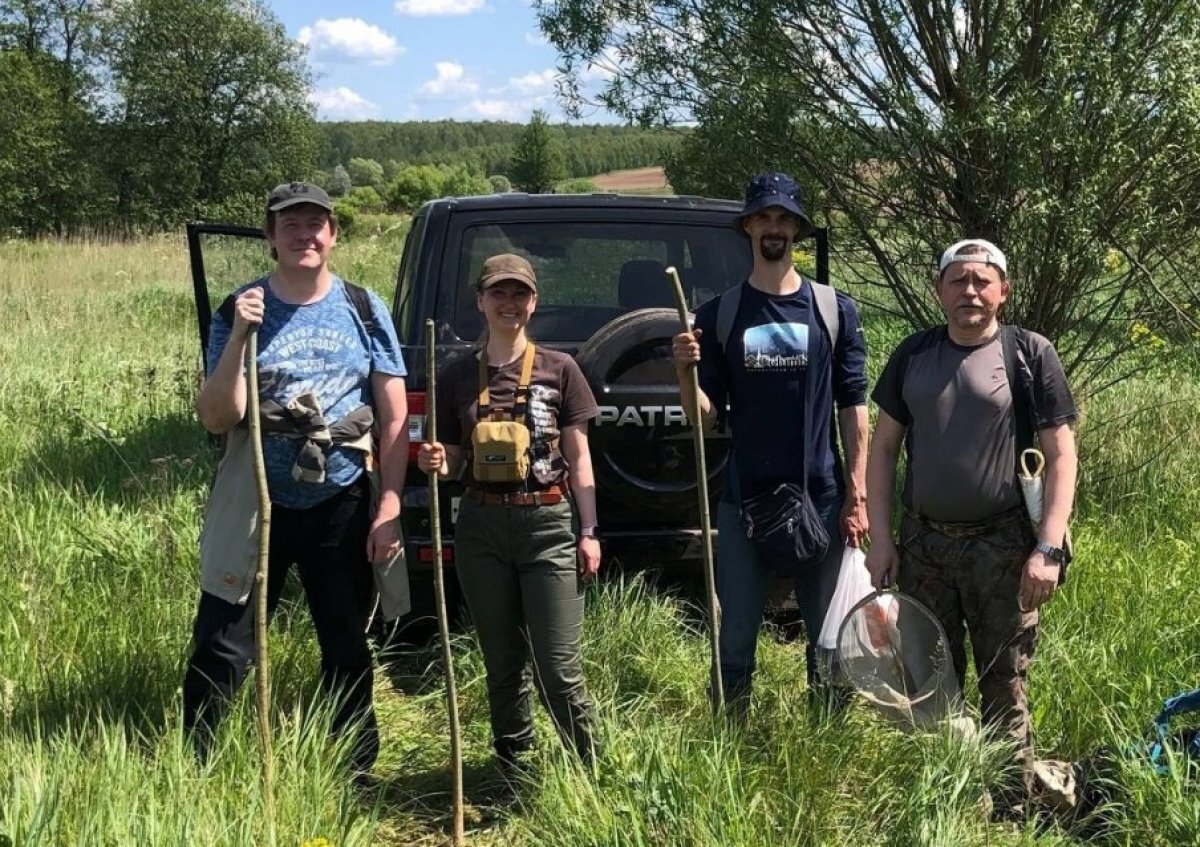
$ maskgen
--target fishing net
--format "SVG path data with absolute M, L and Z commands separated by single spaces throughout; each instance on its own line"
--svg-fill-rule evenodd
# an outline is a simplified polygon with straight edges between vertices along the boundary
M 842 620 L 830 661 L 834 678 L 851 687 L 892 721 L 911 727 L 929 727 L 961 713 L 962 700 L 945 631 L 928 607 L 908 595 L 892 592 L 874 592 L 860 599 Z

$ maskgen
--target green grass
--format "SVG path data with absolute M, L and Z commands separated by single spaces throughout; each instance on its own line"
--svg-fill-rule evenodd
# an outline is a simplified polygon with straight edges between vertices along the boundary
M 199 379 L 199 355 L 182 237 L 133 244 L 0 243 L 0 570 L 0 845 L 299 845 L 322 837 L 335 845 L 443 844 L 449 827 L 448 745 L 436 650 L 423 648 L 400 657 L 376 683 L 384 745 L 374 789 L 358 793 L 347 785 L 343 753 L 326 739 L 327 712 L 315 706 L 318 653 L 300 593 L 291 585 L 272 633 L 280 816 L 273 834 L 262 820 L 258 752 L 249 691 L 224 724 L 215 761 L 201 770 L 180 738 L 179 688 L 197 594 L 197 532 L 214 456 L 190 408 Z M 541 714 L 542 747 L 528 782 L 513 792 L 491 768 L 482 663 L 470 633 L 456 636 L 455 657 L 466 736 L 468 823 L 472 844 L 533 845 L 1061 845 L 1086 843 L 1077 832 L 1002 829 L 986 822 L 979 799 L 1003 766 L 1004 751 L 939 735 L 903 736 L 860 707 L 834 721 L 809 714 L 800 646 L 764 633 L 756 701 L 748 726 L 740 732 L 714 728 L 705 697 L 707 642 L 691 602 L 657 592 L 635 579 L 598 586 L 589 599 L 585 652 L 588 680 L 599 705 L 605 754 L 590 774 L 560 752 Z M 1078 555 L 1070 581 L 1048 610 L 1032 682 L 1039 749 L 1049 757 L 1079 759 L 1104 746 L 1120 750 L 1141 736 L 1164 696 L 1200 684 L 1200 594 L 1196 577 L 1200 539 L 1200 429 L 1193 420 L 1200 398 L 1194 351 L 1167 351 L 1142 376 L 1088 402 L 1080 434 L 1084 476 L 1075 531 Z M 1161 778 L 1133 761 L 1118 768 L 1119 801 L 1103 844 L 1151 845 L 1200 844 L 1200 799 L 1184 766 Z M 388 295 L 400 251 L 395 238 L 348 240 L 337 249 L 335 269 Z M 867 314 L 873 370 L 902 328 Z

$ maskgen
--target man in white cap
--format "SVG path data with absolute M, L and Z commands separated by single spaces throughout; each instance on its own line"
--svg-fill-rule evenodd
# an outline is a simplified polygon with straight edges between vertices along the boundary
M 996 245 L 979 238 L 954 243 L 940 258 L 936 288 L 947 323 L 909 336 L 895 349 L 871 395 L 880 410 L 867 462 L 867 508 L 873 538 L 866 560 L 876 588 L 890 583 L 929 606 L 946 630 L 960 688 L 966 668 L 964 633 L 970 633 L 984 724 L 1016 745 L 1019 768 L 1000 790 L 995 812 L 1002 818 L 1024 815 L 1032 782 L 1033 749 L 1026 676 L 1036 645 L 1039 608 L 1052 597 L 1064 574 L 1067 524 L 1073 501 L 1077 466 L 1072 424 L 1077 414 L 1059 358 L 1050 342 L 1038 334 L 998 323 L 998 313 L 1012 291 L 1006 257 Z M 1018 455 L 1035 441 L 1046 459 L 1043 519 L 1035 527 L 1027 515 L 1017 476 Z M 895 470 L 902 443 L 907 455 L 902 518 L 896 540 L 890 531 Z

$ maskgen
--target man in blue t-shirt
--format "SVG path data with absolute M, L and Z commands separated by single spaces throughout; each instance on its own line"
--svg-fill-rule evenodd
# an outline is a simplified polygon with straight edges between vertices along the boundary
M 313 184 L 294 182 L 278 186 L 268 197 L 265 232 L 276 266 L 270 275 L 241 287 L 214 318 L 207 353 L 208 376 L 196 401 L 199 417 L 208 431 L 227 436 L 227 447 L 213 489 L 201 539 L 202 590 L 193 631 L 193 650 L 183 684 L 184 724 L 204 759 L 222 712 L 245 678 L 254 653 L 253 554 L 258 538 L 256 506 L 246 506 L 249 453 L 246 446 L 247 383 L 244 362 L 248 336 L 257 327 L 257 364 L 267 482 L 272 505 L 267 588 L 268 612 L 274 614 L 291 564 L 297 566 L 321 649 L 321 684 L 335 705 L 333 732 L 354 729 L 352 766 L 360 773 L 370 769 L 379 749 L 372 699 L 372 660 L 365 633 L 375 590 L 372 565 L 385 569 L 401 550 L 398 521 L 407 454 L 405 370 L 393 324 L 380 297 L 344 283 L 327 265 L 339 231 L 328 194 Z M 377 434 L 378 504 L 374 512 L 366 471 L 373 427 Z
M 729 426 L 733 438 L 729 470 L 718 511 L 717 592 L 721 608 L 720 661 L 726 700 L 738 714 L 748 707 L 757 638 L 766 603 L 772 571 L 780 568 L 748 540 L 740 519 L 740 508 L 747 499 L 773 491 L 782 483 L 796 483 L 806 490 L 831 539 L 827 552 L 803 564 L 794 576 L 794 587 L 807 634 L 807 675 L 811 691 L 819 691 L 815 645 L 836 584 L 845 541 L 859 547 L 867 533 L 865 471 L 867 438 L 865 342 L 854 302 L 842 292 L 836 292 L 837 330 L 827 326 L 814 299 L 814 283 L 797 273 L 790 258 L 794 243 L 815 230 L 802 205 L 798 186 L 787 174 L 767 173 L 754 177 L 747 187 L 745 205 L 734 225 L 749 238 L 754 264 L 749 278 L 728 295 L 738 298 L 730 327 L 720 327 L 721 297 L 715 298 L 697 309 L 694 330 L 674 337 L 673 353 L 685 408 L 690 408 L 692 387 L 686 369 L 697 365 L 704 427 Z M 835 407 L 845 457 L 839 455 L 834 427 Z

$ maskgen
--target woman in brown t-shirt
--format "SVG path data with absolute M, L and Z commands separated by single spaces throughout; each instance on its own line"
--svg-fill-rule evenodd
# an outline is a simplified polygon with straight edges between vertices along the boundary
M 424 472 L 461 476 L 467 485 L 455 527 L 455 559 L 459 580 L 477 630 L 485 662 L 494 745 L 502 767 L 508 769 L 534 742 L 528 667 L 532 656 L 536 686 L 560 733 L 586 762 L 592 757 L 594 708 L 584 683 L 581 665 L 581 633 L 584 608 L 583 586 L 599 569 L 594 480 L 587 438 L 587 422 L 599 413 L 593 395 L 571 355 L 535 346 L 528 392 L 520 399 L 517 391 L 530 342 L 525 330 L 537 304 L 537 279 L 530 262 L 511 253 L 488 258 L 478 280 L 478 307 L 487 322 L 485 341 L 477 355 L 465 357 L 445 367 L 438 377 L 437 440 L 421 445 L 417 463 Z M 528 470 L 520 479 L 502 482 L 476 480 L 471 438 L 479 417 L 481 357 L 486 367 L 488 408 L 513 413 L 529 430 Z

